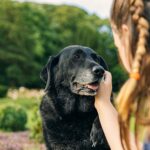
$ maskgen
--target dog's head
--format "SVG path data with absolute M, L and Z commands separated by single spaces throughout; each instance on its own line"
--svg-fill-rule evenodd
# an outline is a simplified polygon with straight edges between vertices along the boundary
M 95 53 L 91 48 L 76 45 L 67 47 L 61 51 L 58 55 L 54 56 L 50 56 L 48 62 L 41 72 L 41 77 L 44 81 L 46 83 L 46 87 L 45 90 L 47 91 L 51 89 L 51 88 L 55 88 L 61 85 L 62 86 L 68 88 L 73 93 L 80 95 L 94 96 L 97 92 L 99 83 L 103 77 L 104 71 L 109 69 L 108 68 L 103 58 Z

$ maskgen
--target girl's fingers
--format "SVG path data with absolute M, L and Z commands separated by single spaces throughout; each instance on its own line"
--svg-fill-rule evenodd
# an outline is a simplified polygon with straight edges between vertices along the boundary
M 112 89 L 112 77 L 110 72 L 106 71 L 105 70 L 104 77 L 104 78 L 102 82 L 100 82 L 99 88 L 97 92 L 97 96 L 96 94 L 95 98 L 96 102 L 95 100 L 95 106 L 101 101 L 106 101 L 110 102 L 110 100 Z
M 104 77 L 104 82 L 106 83 L 110 83 L 112 81 L 112 77 L 110 72 L 106 71 L 105 70 Z

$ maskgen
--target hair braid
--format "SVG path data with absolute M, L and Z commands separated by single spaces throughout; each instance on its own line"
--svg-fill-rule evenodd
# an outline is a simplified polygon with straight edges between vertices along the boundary
M 131 6 L 130 7 L 133 23 L 135 24 L 137 32 L 138 32 L 138 39 L 136 47 L 136 50 L 132 66 L 132 70 L 131 73 L 139 73 L 140 75 L 141 66 L 143 58 L 147 51 L 147 40 L 149 33 L 149 23 L 142 15 L 144 9 L 144 5 L 143 0 L 135 0 L 131 2 Z M 129 138 L 125 135 L 129 132 L 129 126 L 130 116 L 131 112 L 135 114 L 136 111 L 134 110 L 133 112 L 132 107 L 131 103 L 132 105 L 135 101 L 138 103 L 135 98 L 134 100 L 132 97 L 136 97 L 133 95 L 138 93 L 135 92 L 139 81 L 134 78 L 129 78 L 122 88 L 117 98 L 118 105 L 119 119 L 121 123 L 121 131 L 121 135 L 124 139 L 122 140 L 124 141 L 123 145 L 126 146 L 127 149 L 130 150 Z

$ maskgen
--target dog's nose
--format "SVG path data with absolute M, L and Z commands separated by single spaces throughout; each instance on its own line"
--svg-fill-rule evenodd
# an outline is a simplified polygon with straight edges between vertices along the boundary
M 104 69 L 100 66 L 95 66 L 92 68 L 92 72 L 97 75 L 100 76 L 101 74 L 101 77 L 104 73 Z

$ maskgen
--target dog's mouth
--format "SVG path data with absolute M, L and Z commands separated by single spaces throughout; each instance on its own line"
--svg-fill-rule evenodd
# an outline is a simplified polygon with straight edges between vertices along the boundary
M 86 85 L 87 88 L 93 90 L 93 91 L 97 91 L 99 86 L 99 82 L 97 81 L 94 82 Z
M 73 84 L 73 88 L 74 90 L 73 91 L 78 94 L 81 95 L 92 95 L 90 96 L 96 95 L 97 91 L 98 91 L 99 85 L 100 80 L 96 80 L 96 81 L 88 83 L 84 83 L 74 82 Z

